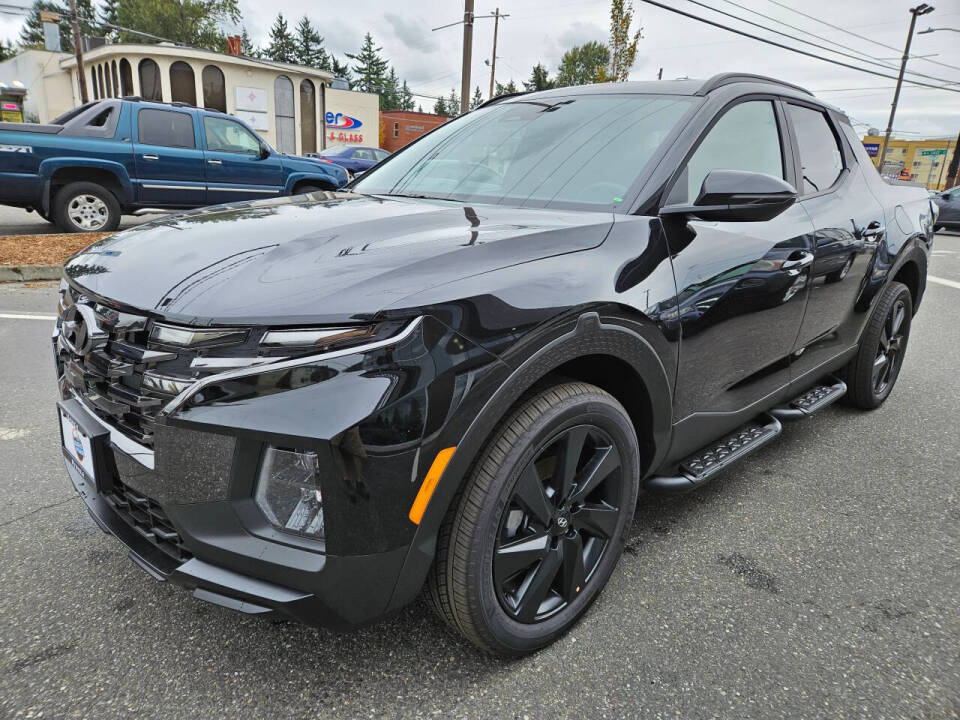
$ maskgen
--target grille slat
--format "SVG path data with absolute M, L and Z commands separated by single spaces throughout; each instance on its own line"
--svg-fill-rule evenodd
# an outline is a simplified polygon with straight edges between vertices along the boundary
M 190 559 L 193 555 L 186 547 L 164 511 L 154 500 L 139 493 L 117 479 L 105 496 L 106 501 L 113 507 L 117 514 L 143 538 L 174 559 L 182 562 Z

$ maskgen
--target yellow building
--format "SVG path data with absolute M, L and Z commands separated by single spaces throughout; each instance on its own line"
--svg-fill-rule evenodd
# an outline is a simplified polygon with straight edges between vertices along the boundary
M 896 177 L 922 183 L 929 189 L 944 189 L 947 181 L 948 169 L 956 148 L 956 138 L 940 138 L 917 140 L 908 140 L 891 137 L 886 154 L 885 165 L 882 174 L 888 177 Z M 875 166 L 879 169 L 880 153 L 883 143 L 883 136 L 866 135 L 862 141 Z

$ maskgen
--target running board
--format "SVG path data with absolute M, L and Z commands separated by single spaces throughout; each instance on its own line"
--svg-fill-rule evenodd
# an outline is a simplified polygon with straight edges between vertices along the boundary
M 743 457 L 765 445 L 781 433 L 782 425 L 776 417 L 762 416 L 757 420 L 749 423 L 734 433 L 692 455 L 679 463 L 677 476 L 651 476 L 646 483 L 647 489 L 656 492 L 669 493 L 684 492 L 706 483 L 719 473 Z
M 769 414 L 780 420 L 799 420 L 807 417 L 837 401 L 847 393 L 847 387 L 844 382 L 837 380 L 835 384 L 815 386 L 793 400 L 785 407 L 780 407 L 769 410 Z

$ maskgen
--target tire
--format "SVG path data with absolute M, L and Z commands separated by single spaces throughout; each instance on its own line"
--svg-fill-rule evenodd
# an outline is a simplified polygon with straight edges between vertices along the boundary
M 307 194 L 317 192 L 321 192 L 325 189 L 315 185 L 302 185 L 297 188 L 296 194 Z
M 844 369 L 842 375 L 849 388 L 845 400 L 848 405 L 869 410 L 877 408 L 886 400 L 896 383 L 907 347 L 913 311 L 910 291 L 903 283 L 892 282 L 883 292 L 864 331 L 857 354 Z
M 73 182 L 61 188 L 56 194 L 53 204 L 53 216 L 57 225 L 66 232 L 110 232 L 118 228 L 121 217 L 121 209 L 117 200 L 111 192 L 98 184 L 87 182 Z
M 587 610 L 607 582 L 621 554 L 624 534 L 636 507 L 640 465 L 639 448 L 633 424 L 621 403 L 600 388 L 580 382 L 566 382 L 547 387 L 520 404 L 498 427 L 467 480 L 440 530 L 436 557 L 427 580 L 427 592 L 434 609 L 447 624 L 486 652 L 517 657 L 548 645 L 572 627 Z M 578 467 L 581 473 L 551 473 L 551 467 Z

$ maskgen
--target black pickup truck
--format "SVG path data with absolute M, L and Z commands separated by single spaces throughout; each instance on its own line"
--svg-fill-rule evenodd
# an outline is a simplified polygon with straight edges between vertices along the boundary
M 59 415 L 68 474 L 96 521 L 130 548 L 132 558 L 151 575 L 190 588 L 197 598 L 251 614 L 274 614 L 343 629 L 374 621 L 414 599 L 424 589 L 448 625 L 488 651 L 518 655 L 548 645 L 581 617 L 615 570 L 640 492 L 693 491 L 739 459 L 775 440 L 788 421 L 804 420 L 839 399 L 867 411 L 887 401 L 900 373 L 912 322 L 923 297 L 936 212 L 923 189 L 886 185 L 877 174 L 845 114 L 794 86 L 752 75 L 720 75 L 709 80 L 597 85 L 504 97 L 439 127 L 340 191 L 190 212 L 119 233 L 67 261 L 54 344 L 61 395 Z

